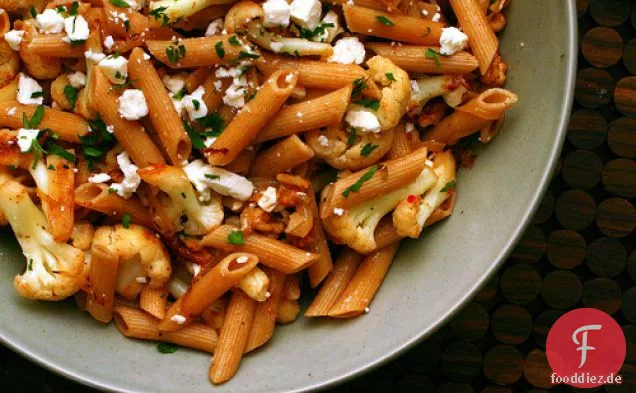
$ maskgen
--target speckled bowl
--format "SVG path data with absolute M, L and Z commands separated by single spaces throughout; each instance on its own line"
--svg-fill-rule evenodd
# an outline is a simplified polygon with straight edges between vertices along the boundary
M 0 295 L 0 337 L 5 344 L 43 366 L 85 384 L 108 391 L 165 393 L 170 392 L 296 392 L 324 388 L 366 371 L 392 358 L 427 336 L 451 317 L 480 287 L 497 268 L 515 244 L 538 204 L 552 174 L 565 133 L 571 102 L 576 59 L 575 1 L 536 0 L 532 1 L 514 0 L 507 14 L 509 23 L 502 37 L 502 51 L 510 67 L 508 88 L 520 95 L 519 104 L 508 113 L 503 132 L 481 152 L 474 168 L 461 173 L 458 184 L 459 197 L 454 216 L 425 232 L 419 240 L 404 243 L 368 314 L 348 321 L 310 320 L 302 317 L 291 325 L 278 328 L 270 345 L 244 358 L 237 376 L 225 385 L 212 387 L 208 380 L 209 355 L 183 349 L 171 355 L 160 355 L 152 343 L 125 339 L 112 325 L 102 326 L 78 311 L 72 302 L 38 303 L 20 298 L 12 288 L 12 277 L 24 269 L 24 260 L 10 232 L 1 232 Z

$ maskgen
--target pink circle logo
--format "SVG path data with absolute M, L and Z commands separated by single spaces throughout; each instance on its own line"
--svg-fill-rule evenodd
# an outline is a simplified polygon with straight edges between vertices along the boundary
M 618 373 L 625 360 L 626 352 L 626 341 L 621 328 L 611 316 L 599 310 L 591 308 L 581 308 L 566 313 L 555 322 L 548 335 L 546 346 L 546 355 L 553 372 L 551 377 L 553 385 L 562 383 L 581 388 L 590 388 L 608 384 L 622 384 L 622 377 Z

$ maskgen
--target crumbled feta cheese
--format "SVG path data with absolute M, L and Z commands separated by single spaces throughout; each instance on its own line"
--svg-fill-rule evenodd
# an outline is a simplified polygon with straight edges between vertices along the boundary
M 16 107 L 12 107 L 8 109 L 7 108 L 6 114 L 10 116 L 14 116 L 17 112 L 17 108 Z
M 242 264 L 248 262 L 249 258 L 248 257 L 243 255 L 243 256 L 238 257 L 236 260 L 237 263 Z
M 378 119 L 373 111 L 364 107 L 356 105 L 352 105 L 348 110 L 345 117 L 345 121 L 351 126 L 361 131 L 368 132 L 377 132 L 381 131 L 381 127 Z
M 459 51 L 465 49 L 468 43 L 468 36 L 455 27 L 449 27 L 447 28 L 442 28 L 442 33 L 439 40 L 441 48 L 440 47 L 440 52 L 442 55 L 449 56 L 454 54 Z
M 178 314 L 174 314 L 170 319 L 171 321 L 176 323 L 179 325 L 181 325 L 185 323 L 186 322 L 186 318 L 182 315 Z
M 205 36 L 213 36 L 219 34 L 222 30 L 224 25 L 224 21 L 223 18 L 219 18 L 215 20 L 211 22 L 210 22 L 205 32 Z
M 215 82 L 214 80 L 214 85 L 215 91 L 220 92 L 222 88 L 222 82 L 220 80 L 216 80 Z
M 107 125 L 106 127 L 106 131 L 111 134 L 113 134 L 115 130 L 114 125 Z
M 143 57 L 144 61 L 145 59 L 146 61 L 151 59 L 151 56 L 144 52 Z
M 116 190 L 117 194 L 127 199 L 131 197 L 141 183 L 141 179 L 137 172 L 138 167 L 131 163 L 129 156 L 127 152 L 123 152 L 117 156 L 117 163 L 124 176 L 124 178 L 121 183 L 113 183 L 109 186 L 113 189 Z
M 88 178 L 88 182 L 97 184 L 98 183 L 103 183 L 107 182 L 111 180 L 111 178 L 108 174 L 104 173 L 98 173 L 100 174 L 95 174 L 91 176 Z
M 185 96 L 182 101 L 182 108 L 187 111 L 191 120 L 194 120 L 206 116 L 208 111 L 207 107 L 203 99 L 203 95 L 205 94 L 205 90 L 203 86 L 200 86 L 190 94 Z
M 341 32 L 338 14 L 332 10 L 328 11 L 320 22 L 320 26 L 325 26 L 321 32 L 315 36 L 310 39 L 313 41 L 320 42 L 324 42 L 331 43 L 337 35 Z M 333 27 L 326 27 L 330 25 L 333 25 Z
M 272 212 L 276 206 L 277 202 L 277 191 L 275 187 L 270 186 L 263 192 L 257 203 L 259 207 L 268 212 Z
M 366 52 L 364 46 L 357 37 L 345 37 L 337 41 L 333 48 L 333 54 L 326 60 L 329 62 L 334 62 L 344 64 L 360 64 L 364 61 Z
M 209 191 L 212 190 L 222 195 L 229 196 L 239 200 L 245 201 L 251 197 L 253 190 L 253 184 L 244 177 L 228 171 L 224 169 L 210 166 L 206 164 L 201 160 L 194 160 L 182 168 L 190 181 L 201 195 L 204 202 L 206 193 L 209 200 Z
M 90 49 L 84 52 L 84 54 L 85 58 L 95 63 L 99 63 L 100 61 L 104 60 L 106 56 L 102 53 L 94 52 Z
M 130 7 L 129 8 L 133 10 L 137 11 L 143 8 L 145 4 L 145 0 L 126 0 Z
M 137 283 L 143 284 L 147 283 L 147 281 L 146 277 L 140 276 L 139 277 L 135 277 L 137 278 L 135 279 Z
M 290 10 L 290 15 L 292 20 L 298 25 L 311 30 L 315 29 L 319 24 L 322 12 L 322 6 L 319 0 L 295 0 L 291 3 Z
M 110 35 L 105 38 L 103 43 L 106 48 L 106 49 L 111 50 L 114 44 L 114 40 L 112 36 L 111 37 Z
M 6 33 L 5 32 L 4 38 L 5 40 L 11 48 L 12 50 L 17 51 L 19 50 L 19 46 L 23 39 L 24 31 L 20 30 L 11 30 Z
M 147 115 L 148 113 L 148 107 L 143 92 L 138 89 L 126 89 L 118 99 L 118 110 L 121 117 L 128 120 L 137 120 Z
M 109 80 L 112 83 L 116 84 L 120 84 L 126 82 L 127 76 L 127 68 L 128 60 L 124 57 L 120 55 L 116 56 L 111 55 L 106 57 L 99 62 L 99 66 L 102 70 L 104 74 Z
M 192 276 L 196 276 L 200 273 L 201 269 L 201 266 L 198 264 L 192 262 L 186 261 L 185 260 L 185 265 L 186 269 Z
M 364 310 L 365 313 L 368 313 L 370 311 L 369 307 L 365 307 Z
M 29 77 L 23 73 L 19 73 L 19 77 L 17 94 L 16 98 L 19 103 L 27 105 L 33 104 L 36 105 L 43 105 L 43 96 L 42 98 L 43 89 L 35 79 Z M 34 93 L 38 97 L 32 97 Z
M 427 159 L 425 162 L 425 165 L 431 168 L 435 165 L 434 164 L 433 161 Z
M 26 129 L 22 128 L 18 130 L 17 142 L 21 152 L 28 152 L 31 147 L 33 142 L 37 137 L 40 130 L 36 129 Z
M 64 29 L 67 35 L 67 36 L 63 38 L 63 41 L 72 43 L 76 42 L 80 43 L 88 39 L 90 32 L 89 26 L 87 21 L 83 17 L 82 15 L 69 17 L 64 19 Z
M 40 32 L 46 34 L 55 34 L 60 33 L 64 30 L 65 21 L 63 17 L 54 9 L 47 9 L 41 14 L 36 15 L 36 24 L 38 27 Z
M 245 96 L 247 93 L 248 82 L 244 72 L 243 67 L 235 67 L 227 69 L 221 67 L 216 70 L 215 75 L 218 78 L 233 78 L 232 84 L 226 90 L 223 99 L 224 103 L 235 108 L 242 108 L 245 104 Z
M 325 135 L 321 135 L 318 137 L 318 141 L 320 145 L 324 147 L 328 147 L 329 145 L 329 140 Z
M 67 75 L 67 77 L 71 86 L 77 89 L 80 89 L 84 87 L 86 83 L 86 76 L 84 73 L 80 71 L 75 72 Z
M 163 76 L 162 81 L 165 87 L 171 92 L 175 94 L 181 91 L 185 86 L 185 78 L 186 78 L 184 74 L 180 73 L 175 75 L 167 75 L 167 74 Z
M 335 208 L 334 207 L 333 212 L 336 216 L 342 216 L 344 213 L 344 209 L 340 208 Z
M 279 26 L 286 27 L 289 25 L 290 21 L 291 9 L 289 5 L 286 0 L 267 0 L 262 6 L 264 14 L 263 23 L 265 27 L 275 27 Z
M 432 21 L 435 22 L 439 22 L 441 18 L 441 14 L 440 13 L 436 13 L 432 18 Z
M 284 45 L 282 43 L 278 42 L 271 42 L 270 45 L 271 50 L 276 53 L 280 53 L 283 48 Z
M 414 124 L 409 122 L 405 124 L 405 132 L 408 133 L 413 132 L 415 128 Z

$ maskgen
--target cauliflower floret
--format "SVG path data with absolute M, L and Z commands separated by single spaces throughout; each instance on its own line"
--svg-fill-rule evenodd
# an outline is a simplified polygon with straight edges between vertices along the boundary
M 85 285 L 89 264 L 88 256 L 82 251 L 68 244 L 56 242 L 53 237 L 46 229 L 48 223 L 43 213 L 33 202 L 30 198 L 25 187 L 5 174 L 0 174 L 0 208 L 9 222 L 21 247 L 27 261 L 25 273 L 14 278 L 14 287 L 21 296 L 37 300 L 60 300 L 72 295 Z
M 224 215 L 221 198 L 218 194 L 212 194 L 205 204 L 201 203 L 184 171 L 180 168 L 172 166 L 150 166 L 138 171 L 143 180 L 156 186 L 167 195 L 170 201 L 166 205 L 173 218 L 176 227 L 184 230 L 189 235 L 204 235 L 210 232 L 222 223 Z M 183 215 L 187 216 L 184 223 Z
M 435 185 L 423 195 L 421 194 L 412 194 L 404 200 L 400 202 L 393 212 L 393 224 L 399 236 L 415 238 L 419 237 L 422 229 L 426 221 L 429 217 L 449 196 L 454 188 L 454 184 L 456 171 L 456 164 L 453 155 L 450 150 L 441 153 L 437 153 L 433 161 L 433 169 L 437 178 Z
M 358 170 L 369 166 L 379 161 L 390 150 L 394 137 L 394 132 L 381 132 L 377 133 L 361 132 L 355 132 L 352 128 L 348 132 L 343 124 L 336 124 L 323 131 L 317 130 L 313 130 L 305 133 L 307 144 L 313 149 L 317 156 L 323 159 L 331 166 L 338 169 L 343 169 Z
M 132 224 L 127 228 L 120 224 L 114 226 L 106 226 L 100 227 L 94 232 L 93 247 L 103 247 L 118 257 L 119 262 L 118 277 L 118 287 L 121 287 L 119 281 L 134 281 L 137 276 L 145 277 L 146 274 L 150 279 L 149 286 L 156 289 L 167 283 L 170 278 L 172 270 L 169 256 L 160 239 L 156 237 L 154 232 L 141 225 Z M 133 277 L 121 277 L 131 270 L 135 272 Z
M 468 91 L 466 82 L 462 76 L 442 75 L 423 78 L 411 81 L 411 98 L 408 107 L 409 114 L 419 114 L 424 106 L 433 98 L 441 96 L 449 107 L 455 107 L 462 103 L 464 94 Z
M 387 130 L 396 126 L 404 114 L 411 95 L 411 89 L 409 76 L 406 72 L 397 66 L 390 59 L 380 56 L 375 56 L 367 61 L 368 68 L 368 76 L 381 88 L 382 96 L 377 114 L 382 130 Z
M 430 168 L 425 167 L 415 181 L 409 185 L 378 198 L 368 201 L 344 210 L 341 215 L 335 214 L 323 220 L 324 228 L 336 243 L 345 244 L 360 253 L 367 253 L 374 249 L 376 245 L 374 234 L 375 229 L 381 219 L 398 205 L 400 201 L 411 195 L 422 195 L 437 182 L 437 177 Z M 328 194 L 331 186 L 327 186 L 323 191 L 323 197 Z

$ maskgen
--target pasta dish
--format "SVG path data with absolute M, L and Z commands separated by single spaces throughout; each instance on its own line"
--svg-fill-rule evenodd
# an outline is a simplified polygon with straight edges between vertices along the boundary
M 451 215 L 457 198 L 456 172 L 474 161 L 471 145 L 490 142 L 500 131 L 505 111 L 517 102 L 517 96 L 504 88 L 507 70 L 496 34 L 505 27 L 507 0 L 156 0 L 0 0 L 0 225 L 11 227 L 26 259 L 24 271 L 12 280 L 17 294 L 33 300 L 57 301 L 69 298 L 101 324 L 113 323 L 125 337 L 155 341 L 163 354 L 187 347 L 213 354 L 209 374 L 212 384 L 223 383 L 236 375 L 242 356 L 263 346 L 272 338 L 277 324 L 292 323 L 301 311 L 298 301 L 303 287 L 318 290 L 303 317 L 353 318 L 370 311 L 371 302 L 387 274 L 402 238 L 419 238 L 423 229 Z

